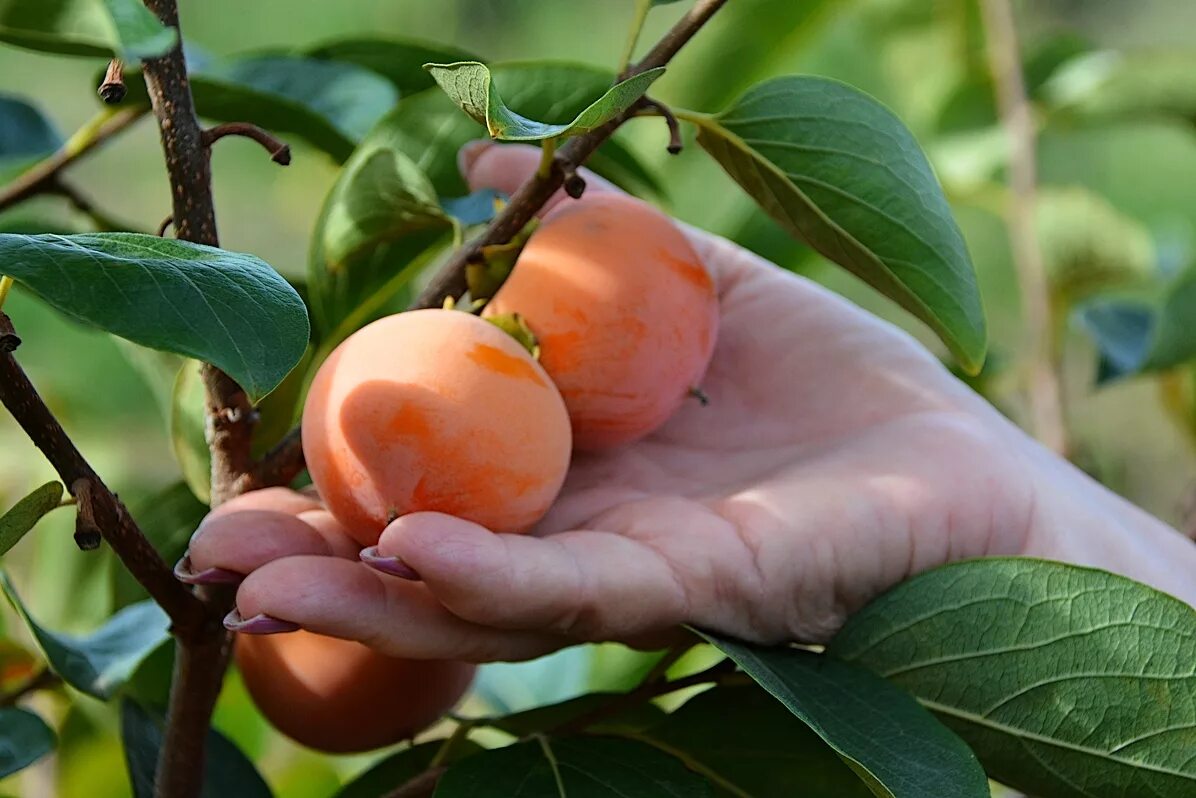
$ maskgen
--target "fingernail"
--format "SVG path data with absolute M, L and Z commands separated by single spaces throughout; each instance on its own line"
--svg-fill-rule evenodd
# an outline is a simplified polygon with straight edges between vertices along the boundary
M 389 557 L 381 555 L 375 545 L 362 550 L 359 555 L 361 561 L 372 568 L 386 574 L 413 581 L 421 581 L 420 575 L 399 557 Z
M 224 617 L 223 626 L 230 631 L 241 633 L 257 635 L 266 635 L 298 631 L 301 627 L 297 624 L 265 614 L 258 614 L 246 619 L 242 617 L 238 609 L 235 608 Z
M 174 574 L 177 579 L 187 584 L 196 585 L 238 584 L 244 579 L 244 575 L 231 570 L 216 567 L 197 571 L 193 570 L 189 554 L 185 554 L 174 567 Z

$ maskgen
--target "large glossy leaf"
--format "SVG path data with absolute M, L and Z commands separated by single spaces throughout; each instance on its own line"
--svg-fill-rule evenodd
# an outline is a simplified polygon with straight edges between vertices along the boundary
M 170 620 L 163 610 L 150 600 L 132 605 L 114 614 L 102 627 L 86 636 L 73 636 L 50 631 L 38 624 L 30 615 L 5 574 L 0 573 L 0 585 L 42 648 L 51 667 L 66 683 L 87 694 L 105 701 L 114 696 L 144 658 L 169 637 Z
M 867 798 L 873 794 L 865 784 L 816 733 L 764 690 L 754 686 L 717 688 L 701 693 L 651 727 L 632 736 L 681 757 L 693 770 L 705 774 L 725 794 L 748 798 L 768 798 L 793 794 L 805 798 Z
M 1044 561 L 1008 558 L 971 561 L 933 570 L 900 585 L 853 617 L 829 648 L 833 653 L 871 668 L 909 691 L 971 744 L 994 778 L 1024 791 L 1047 796 L 1101 798 L 1190 796 L 1196 787 L 1196 610 L 1173 598 L 1125 578 L 1099 571 Z
M 62 140 L 54 126 L 35 106 L 14 95 L 0 94 L 0 178 L 13 168 L 50 154 L 61 146 Z
M 453 46 L 408 39 L 360 38 L 349 38 L 323 43 L 309 50 L 306 55 L 315 58 L 351 63 L 377 73 L 388 79 L 404 97 L 436 86 L 435 81 L 423 65 L 431 62 L 452 62 L 474 60 L 474 55 Z
M 56 736 L 41 718 L 31 712 L 17 708 L 0 708 L 0 780 L 32 764 L 53 750 L 56 744 Z
M 213 729 L 208 731 L 201 798 L 271 798 L 272 792 L 251 761 L 227 738 Z M 130 700 L 121 703 L 121 734 L 125 752 L 125 758 L 135 798 L 151 798 L 154 794 L 154 776 L 159 754 L 163 741 L 163 720 L 157 713 L 146 709 Z
M 177 30 L 164 27 L 140 0 L 0 0 L 0 41 L 35 50 L 69 55 L 100 56 L 118 55 L 131 62 L 162 55 L 174 47 L 177 40 Z
M 437 798 L 480 798 L 500 795 L 509 798 L 606 798 L 610 796 L 651 796 L 655 798 L 700 798 L 713 795 L 709 781 L 689 770 L 677 759 L 645 744 L 627 740 L 597 737 L 576 737 L 561 739 L 541 738 L 472 756 L 449 769 L 441 779 L 435 794 Z
M 1079 319 L 1097 343 L 1102 359 L 1102 376 L 1111 379 L 1146 372 L 1165 370 L 1196 358 L 1196 326 L 1191 322 L 1196 316 L 1196 268 L 1190 268 L 1167 284 L 1159 294 L 1140 294 L 1124 297 L 1112 296 L 1093 299 L 1080 308 Z
M 26 534 L 30 531 L 43 516 L 59 506 L 64 490 L 63 485 L 55 480 L 43 485 L 22 499 L 0 517 L 0 556 L 4 555 Z
M 282 138 L 299 137 L 339 161 L 344 161 L 369 130 L 398 100 L 398 93 L 388 80 L 369 70 L 351 63 L 282 54 L 259 54 L 221 60 L 198 58 L 190 76 L 197 111 L 203 117 L 222 122 L 252 122 Z M 138 76 L 130 74 L 125 81 L 130 88 L 124 104 L 148 103 L 148 95 Z
M 205 504 L 210 503 L 211 457 L 205 434 L 206 415 L 205 411 L 206 395 L 201 375 L 202 363 L 188 359 L 178 371 L 173 387 L 171 404 L 170 429 L 172 448 L 186 483 L 197 500 Z
M 849 765 L 880 798 L 986 798 L 989 794 L 986 776 L 970 749 L 905 692 L 857 665 L 794 648 L 764 648 L 702 633 L 820 737 Z
M 274 270 L 258 258 L 191 243 L 139 234 L 112 233 L 65 236 L 0 234 L 0 269 L 63 313 L 144 346 L 179 353 L 215 364 L 236 379 L 252 398 L 259 398 L 277 386 L 303 354 L 309 337 L 306 308 L 295 290 Z
M 413 279 L 419 267 L 452 227 L 452 220 L 440 207 L 433 187 L 413 161 L 402 152 L 385 146 L 360 148 L 346 165 L 328 198 L 316 225 L 309 263 L 308 284 L 316 327 L 322 341 L 334 343 L 372 319 L 395 292 Z
M 794 236 L 853 273 L 922 319 L 942 338 L 964 367 L 974 372 L 982 366 L 987 344 L 986 324 L 973 265 L 939 183 L 917 142 L 897 117 L 873 98 L 837 81 L 817 77 L 795 76 L 774 79 L 752 89 L 717 116 L 697 116 L 699 142 L 762 208 Z
M 528 118 L 509 108 L 499 93 L 488 67 L 482 63 L 465 61 L 449 64 L 428 64 L 427 68 L 445 93 L 470 117 L 485 127 L 492 138 L 510 141 L 533 141 L 581 134 L 602 126 L 627 110 L 645 94 L 648 88 L 664 71 L 663 67 L 647 71 L 616 84 L 582 110 L 569 123 L 553 124 Z

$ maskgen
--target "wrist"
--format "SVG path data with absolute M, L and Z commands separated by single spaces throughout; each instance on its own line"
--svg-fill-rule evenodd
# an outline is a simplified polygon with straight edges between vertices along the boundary
M 1149 585 L 1196 607 L 1196 544 L 1165 523 L 1136 507 L 1091 478 L 1070 463 L 1033 443 L 1032 472 L 1036 478 L 1036 508 L 1023 550 L 1024 555 L 1094 567 L 1116 573 Z

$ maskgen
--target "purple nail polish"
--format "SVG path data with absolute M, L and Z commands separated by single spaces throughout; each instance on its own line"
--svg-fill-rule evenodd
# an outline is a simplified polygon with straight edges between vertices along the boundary
M 413 581 L 421 581 L 420 575 L 399 557 L 389 557 L 380 555 L 377 546 L 372 546 L 362 550 L 359 554 L 360 560 L 371 568 L 386 574 Z
M 185 554 L 174 567 L 174 574 L 177 579 L 187 584 L 194 585 L 238 584 L 244 579 L 244 575 L 231 570 L 216 567 L 193 572 L 189 554 Z
M 226 629 L 240 633 L 256 635 L 263 635 L 285 633 L 297 631 L 302 627 L 295 623 L 264 614 L 258 614 L 247 619 L 242 617 L 239 611 L 235 608 L 226 615 L 223 623 Z

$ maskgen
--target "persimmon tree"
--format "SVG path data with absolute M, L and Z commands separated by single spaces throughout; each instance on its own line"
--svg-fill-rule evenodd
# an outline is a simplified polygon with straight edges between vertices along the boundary
M 393 39 L 348 38 L 305 51 L 210 58 L 185 50 L 175 0 L 0 0 L 0 42 L 59 55 L 110 59 L 96 80 L 104 109 L 67 142 L 59 142 L 32 102 L 0 97 L 0 211 L 41 196 L 62 197 L 94 221 L 95 232 L 0 232 L 0 308 L 14 285 L 62 314 L 164 355 L 163 387 L 171 396 L 173 442 L 186 486 L 134 513 L 74 443 L 20 365 L 20 321 L 0 313 L 0 401 L 60 476 L 9 508 L 0 520 L 0 557 L 52 511 L 76 513 L 75 546 L 111 548 L 122 566 L 116 611 L 104 625 L 82 638 L 46 629 L 6 577 L 2 586 L 39 649 L 35 654 L 5 639 L 0 684 L 0 777 L 17 772 L 55 749 L 55 733 L 26 700 L 45 690 L 119 703 L 126 763 L 137 796 L 271 795 L 252 762 L 210 726 L 230 659 L 232 638 L 221 623 L 233 600 L 229 588 L 189 588 L 170 570 L 203 512 L 252 489 L 299 484 L 305 468 L 297 423 L 307 382 L 331 351 L 357 329 L 387 314 L 487 295 L 481 287 L 504 279 L 536 215 L 560 188 L 575 199 L 586 191 L 583 163 L 633 193 L 652 195 L 657 179 L 615 133 L 625 124 L 666 126 L 675 158 L 711 158 L 787 233 L 904 307 L 939 337 L 966 375 L 979 375 L 987 352 L 986 323 L 972 260 L 935 173 L 909 129 L 880 102 L 842 82 L 803 74 L 763 80 L 721 108 L 671 109 L 650 95 L 675 55 L 736 0 L 691 0 L 672 28 L 637 58 L 639 32 L 652 9 L 671 0 L 637 0 L 626 59 L 608 69 L 540 61 L 486 64 L 456 47 Z M 339 794 L 344 796 L 669 795 L 986 796 L 991 778 L 1045 798 L 1190 795 L 1196 778 L 1190 731 L 1196 721 L 1196 613 L 1176 599 L 1112 574 L 1035 560 L 993 559 L 956 564 L 914 577 L 855 615 L 827 647 L 762 648 L 694 629 L 694 642 L 666 652 L 628 693 L 596 693 L 514 714 L 451 718 L 446 734 L 397 748 Z M 297 287 L 256 256 L 220 249 L 210 155 L 228 136 L 250 137 L 281 167 L 293 157 L 285 141 L 298 138 L 341 165 L 312 234 L 307 278 Z M 1084 294 L 1084 313 L 1114 371 L 1166 370 L 1196 354 L 1186 314 L 1194 305 L 1191 276 L 1131 296 Z M 157 234 L 122 230 L 69 179 L 70 166 L 147 117 L 158 125 L 172 204 Z M 544 152 L 539 172 L 510 196 L 465 190 L 455 162 L 464 143 L 485 137 L 538 144 Z M 1036 432 L 1062 450 L 1058 404 L 1047 346 L 1031 384 Z M 1031 260 L 1022 271 L 1040 328 L 1077 296 Z M 990 3 L 998 77 L 1022 70 L 998 1 Z M 999 84 L 999 109 L 1024 137 L 1026 89 L 1017 79 Z M 1177 415 L 1196 429 L 1189 387 L 1169 371 Z M 1015 170 L 1015 190 L 1034 191 L 1034 173 Z M 699 686 L 709 688 L 683 702 L 656 702 Z M 685 125 L 695 131 L 697 147 L 682 149 Z

